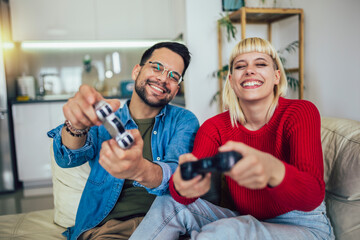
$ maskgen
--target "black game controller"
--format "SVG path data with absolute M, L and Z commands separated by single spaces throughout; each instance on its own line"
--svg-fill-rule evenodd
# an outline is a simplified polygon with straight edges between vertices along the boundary
M 184 180 L 189 180 L 200 174 L 204 176 L 207 172 L 224 172 L 229 171 L 232 167 L 237 162 L 242 158 L 241 154 L 235 151 L 230 151 L 228 152 L 221 152 L 212 157 L 204 158 L 197 161 L 191 162 L 187 162 L 180 165 L 181 175 Z
M 133 137 L 130 133 L 126 131 L 120 119 L 114 114 L 112 109 L 111 107 L 107 102 L 103 101 L 99 101 L 99 102 L 95 104 L 95 111 L 98 117 L 103 123 L 104 126 L 112 137 L 113 137 L 121 148 L 125 149 L 130 148 L 134 141 Z

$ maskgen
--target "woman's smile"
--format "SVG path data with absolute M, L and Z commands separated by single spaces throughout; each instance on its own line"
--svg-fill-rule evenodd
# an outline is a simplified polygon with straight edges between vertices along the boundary
M 251 79 L 247 80 L 246 80 L 241 83 L 241 86 L 246 89 L 250 89 L 257 88 L 263 85 L 264 82 L 259 80 Z

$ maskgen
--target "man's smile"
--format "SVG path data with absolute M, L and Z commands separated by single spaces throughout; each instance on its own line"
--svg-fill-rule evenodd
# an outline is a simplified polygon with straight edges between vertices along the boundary
M 169 89 L 168 89 L 164 86 L 162 86 L 156 82 L 149 80 L 147 80 L 147 84 L 152 88 L 150 89 L 156 90 L 154 91 L 158 92 L 162 94 L 164 93 L 168 93 L 170 92 Z

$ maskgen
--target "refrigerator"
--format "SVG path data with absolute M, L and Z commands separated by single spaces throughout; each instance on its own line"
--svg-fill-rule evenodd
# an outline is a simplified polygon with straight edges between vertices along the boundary
M 14 168 L 14 164 L 12 160 L 11 149 L 11 144 L 9 124 L 9 116 L 7 100 L 6 76 L 5 71 L 4 58 L 1 27 L 0 25 L 0 192 L 6 192 L 15 190 Z

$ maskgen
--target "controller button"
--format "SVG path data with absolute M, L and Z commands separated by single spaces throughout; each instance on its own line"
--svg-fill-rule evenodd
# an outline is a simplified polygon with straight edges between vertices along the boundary
M 130 143 L 134 142 L 133 141 L 132 137 L 129 135 L 127 135 L 127 137 Z
M 103 109 L 98 110 L 100 111 L 101 115 L 105 118 L 107 116 L 105 112 L 104 113 Z
M 123 138 L 121 141 L 125 147 L 125 148 L 129 146 L 129 145 Z
M 105 108 L 108 110 L 109 114 L 112 113 L 112 110 L 110 106 L 109 105 L 105 105 Z

